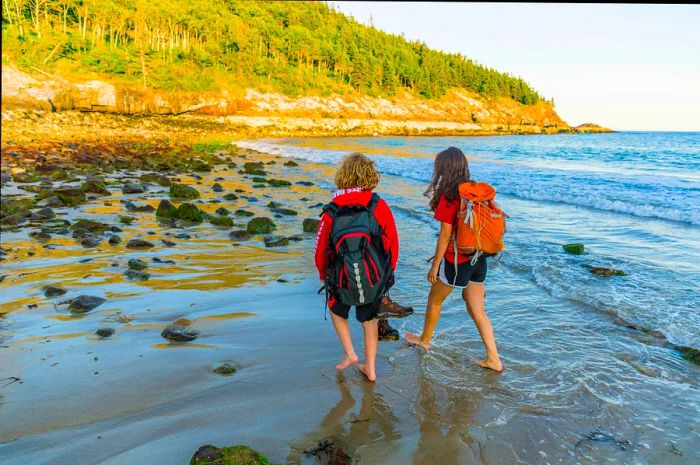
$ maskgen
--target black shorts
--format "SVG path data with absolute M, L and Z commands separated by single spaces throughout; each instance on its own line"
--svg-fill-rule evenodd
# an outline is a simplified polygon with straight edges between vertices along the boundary
M 455 264 L 446 260 L 444 257 L 441 263 L 438 276 L 440 280 L 445 284 L 460 288 L 464 288 L 470 283 L 475 283 L 480 284 L 484 282 L 487 274 L 487 266 L 486 257 L 481 256 L 473 266 L 470 261 L 457 265 L 456 280 L 455 277 Z
M 378 315 L 381 299 L 369 304 L 356 306 L 356 319 L 362 323 L 373 319 Z M 348 319 L 351 306 L 342 303 L 336 298 L 332 307 L 330 307 L 331 312 L 345 319 Z

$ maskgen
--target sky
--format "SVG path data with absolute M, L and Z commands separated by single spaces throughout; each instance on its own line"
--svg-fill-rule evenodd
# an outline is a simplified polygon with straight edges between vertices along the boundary
M 337 10 L 350 15 L 361 22 L 393 34 L 403 34 L 408 40 L 420 40 L 434 49 L 459 53 L 483 65 L 524 78 L 545 98 L 554 97 L 557 113 L 571 125 L 593 122 L 616 130 L 645 130 L 700 131 L 700 5 L 479 3 L 331 2 Z

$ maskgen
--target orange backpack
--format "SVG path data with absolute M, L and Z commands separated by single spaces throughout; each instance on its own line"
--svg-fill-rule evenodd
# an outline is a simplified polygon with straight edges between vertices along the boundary
M 474 255 L 474 263 L 480 255 L 495 255 L 504 249 L 503 236 L 506 230 L 505 221 L 506 215 L 494 202 L 496 192 L 494 188 L 488 184 L 481 182 L 466 182 L 459 185 L 459 191 L 461 202 L 457 220 L 456 230 L 453 237 L 453 243 L 455 251 L 463 255 Z

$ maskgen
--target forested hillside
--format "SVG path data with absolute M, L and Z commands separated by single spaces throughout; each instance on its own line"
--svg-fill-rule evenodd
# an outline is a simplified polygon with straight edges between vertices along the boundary
M 449 88 L 460 87 L 489 98 L 505 96 L 528 106 L 544 99 L 521 79 L 481 66 L 462 56 L 432 50 L 422 43 L 409 41 L 361 24 L 324 3 L 298 2 L 263 2 L 218 0 L 2 0 L 2 60 L 26 70 L 44 70 L 69 79 L 109 78 L 114 81 L 126 81 L 148 88 L 191 91 L 231 90 L 253 88 L 290 95 L 368 94 L 372 96 L 392 96 L 403 88 L 422 98 L 441 98 Z

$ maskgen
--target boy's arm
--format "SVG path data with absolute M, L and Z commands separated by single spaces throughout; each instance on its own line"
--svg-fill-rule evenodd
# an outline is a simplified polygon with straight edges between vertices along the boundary
M 328 263 L 328 246 L 331 226 L 332 224 L 332 220 L 329 215 L 324 213 L 319 224 L 315 245 L 314 253 L 316 266 L 321 280 L 324 282 Z
M 384 229 L 386 237 L 384 244 L 391 257 L 391 265 L 393 270 L 396 270 L 399 253 L 399 241 L 398 234 L 393 215 L 387 203 L 382 199 L 377 205 L 376 217 L 381 227 Z

